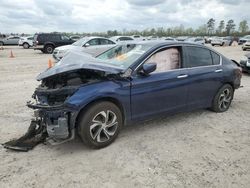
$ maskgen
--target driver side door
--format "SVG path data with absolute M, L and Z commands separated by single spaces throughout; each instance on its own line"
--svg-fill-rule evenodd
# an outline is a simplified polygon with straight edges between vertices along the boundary
M 144 63 L 157 63 L 157 70 L 148 75 L 141 75 L 139 67 L 137 73 L 132 79 L 131 84 L 131 112 L 132 120 L 141 120 L 165 113 L 173 113 L 181 111 L 185 111 L 187 107 L 186 103 L 187 99 L 187 69 L 182 69 L 183 60 L 182 49 L 181 45 L 174 47 L 161 49 L 152 54 L 148 58 Z

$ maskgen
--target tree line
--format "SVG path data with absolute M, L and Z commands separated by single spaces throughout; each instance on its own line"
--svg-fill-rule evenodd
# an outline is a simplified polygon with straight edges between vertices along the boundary
M 179 26 L 167 28 L 162 27 L 145 29 L 141 31 L 137 30 L 129 30 L 123 29 L 123 31 L 113 30 L 108 30 L 107 32 L 77 33 L 67 33 L 68 35 L 72 35 L 95 36 L 99 36 L 108 37 L 120 35 L 125 35 L 129 36 L 133 35 L 150 36 L 164 37 L 169 36 L 230 36 L 228 35 L 237 36 L 243 36 L 249 34 L 250 34 L 249 28 L 247 20 L 242 20 L 239 24 L 237 29 L 236 25 L 233 19 L 231 19 L 226 22 L 222 20 L 218 22 L 218 26 L 216 28 L 216 21 L 214 18 L 210 18 L 207 22 L 207 23 L 202 25 L 195 29 L 194 30 L 191 26 L 186 28 L 182 24 Z

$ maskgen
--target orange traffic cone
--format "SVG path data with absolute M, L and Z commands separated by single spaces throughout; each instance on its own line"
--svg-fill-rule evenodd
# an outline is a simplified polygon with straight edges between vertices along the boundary
M 53 64 L 50 58 L 48 61 L 48 68 L 54 67 L 53 66 Z
M 9 57 L 10 58 L 14 58 L 15 57 L 12 51 L 12 49 Z

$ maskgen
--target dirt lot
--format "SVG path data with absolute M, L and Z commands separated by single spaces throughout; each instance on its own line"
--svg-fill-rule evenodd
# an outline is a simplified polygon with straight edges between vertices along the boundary
M 1 145 L 0 150 L 0 187 L 109 187 L 203 187 L 249 187 L 250 183 L 250 95 L 250 76 L 244 75 L 242 81 L 243 88 L 236 91 L 234 100 L 229 111 L 219 114 L 204 110 L 181 114 L 131 126 L 125 127 L 115 143 L 106 148 L 99 150 L 92 150 L 87 148 L 81 143 L 80 139 L 57 146 L 45 145 L 41 144 L 31 151 L 26 153 L 20 152 L 6 151 Z M 48 58 L 52 55 L 46 55 L 31 49 L 25 50 L 18 47 L 8 47 L 0 53 L 0 130 L 1 134 L 0 143 L 3 143 L 26 132 L 32 113 L 25 105 L 30 98 L 34 89 L 38 83 L 35 79 L 36 75 L 47 67 Z M 238 60 L 245 53 L 238 47 L 217 47 L 216 49 L 228 57 Z M 11 48 L 16 58 L 8 58 Z

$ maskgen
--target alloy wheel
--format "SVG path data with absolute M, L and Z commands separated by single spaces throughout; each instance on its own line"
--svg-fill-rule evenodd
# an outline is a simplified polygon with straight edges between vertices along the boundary
M 232 95 L 231 91 L 227 88 L 224 90 L 222 90 L 224 91 L 220 94 L 218 103 L 220 110 L 226 110 L 229 106 L 231 102 L 232 96 Z
M 116 114 L 110 110 L 106 110 L 108 111 L 102 111 L 95 115 L 93 119 L 92 118 L 92 123 L 90 127 L 90 134 L 93 140 L 94 140 L 100 143 L 101 142 L 105 142 L 111 139 L 112 137 L 115 133 L 117 129 L 118 123 Z

